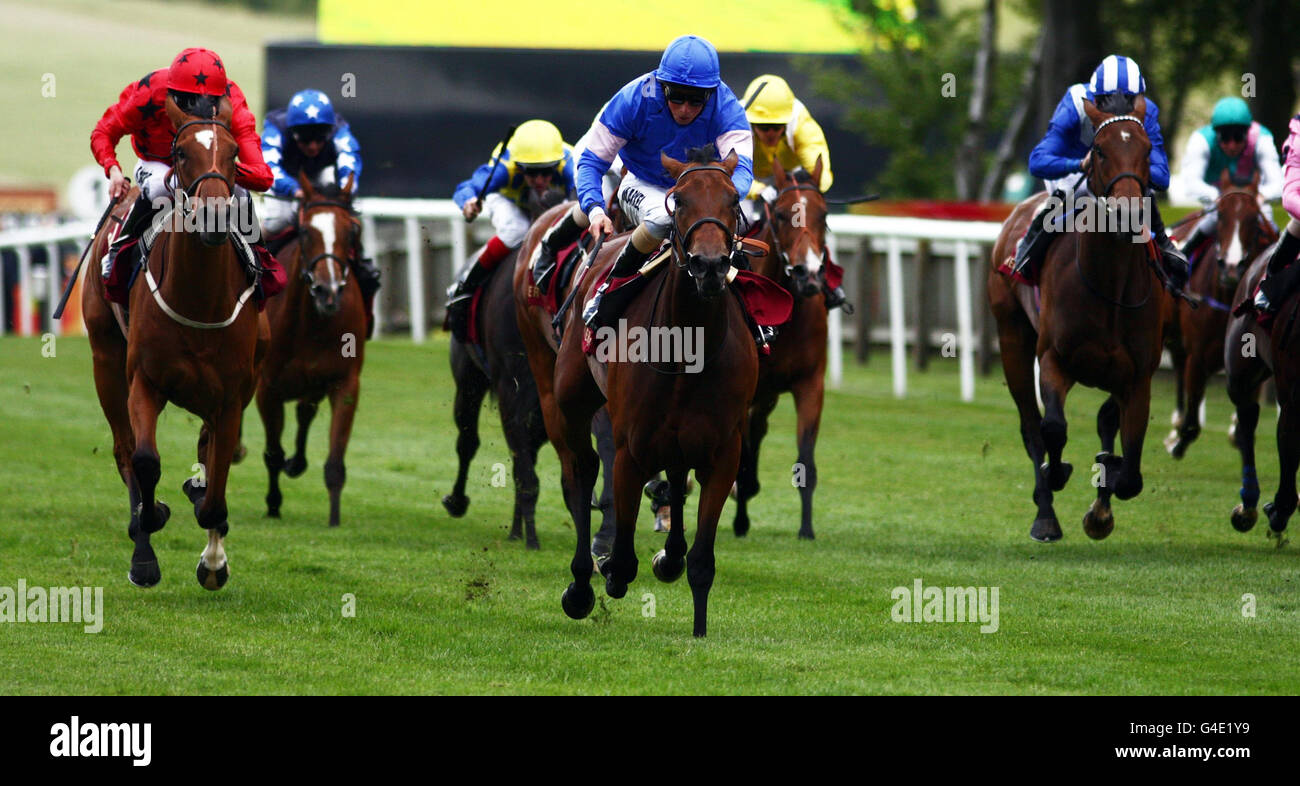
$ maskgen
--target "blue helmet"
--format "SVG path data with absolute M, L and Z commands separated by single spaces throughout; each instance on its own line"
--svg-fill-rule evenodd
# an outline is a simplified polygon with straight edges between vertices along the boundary
M 718 55 L 713 45 L 703 38 L 693 35 L 683 35 L 671 42 L 664 52 L 654 76 L 660 81 L 703 89 L 714 89 L 721 83 Z
M 1124 56 L 1108 55 L 1094 72 L 1086 90 L 1086 96 L 1089 101 L 1095 101 L 1095 96 L 1117 93 L 1122 93 L 1129 96 L 1146 92 L 1145 81 L 1136 62 Z
M 331 102 L 327 95 L 321 91 L 313 89 L 306 89 L 295 94 L 288 104 L 286 122 L 288 128 L 309 125 L 335 125 L 335 117 Z

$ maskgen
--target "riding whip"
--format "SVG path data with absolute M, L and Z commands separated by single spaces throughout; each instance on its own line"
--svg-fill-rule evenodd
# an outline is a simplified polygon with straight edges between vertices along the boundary
M 497 154 L 494 158 L 492 167 L 483 185 L 480 189 L 476 197 L 477 201 L 481 204 L 490 183 L 501 160 L 501 157 L 506 154 L 508 144 L 516 130 L 517 126 L 511 125 L 508 129 L 500 144 L 499 150 Z
M 80 275 L 80 271 L 85 259 L 99 232 L 112 210 L 120 200 L 120 196 L 112 199 L 98 221 L 73 273 L 69 278 L 59 302 L 53 314 L 53 319 L 60 319 L 73 288 Z M 52 259 L 47 263 L 51 265 L 59 264 L 58 260 Z M 129 190 L 130 178 L 124 178 Z

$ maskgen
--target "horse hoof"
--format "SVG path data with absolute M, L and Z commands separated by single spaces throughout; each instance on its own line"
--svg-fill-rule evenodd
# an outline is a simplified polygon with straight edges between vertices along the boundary
M 467 510 L 470 500 L 467 496 L 450 494 L 442 497 L 442 504 L 447 511 L 452 517 L 457 518 L 464 516 Z
M 268 508 L 266 515 L 267 518 L 273 518 L 277 519 L 281 518 L 280 508 Z
M 146 562 L 132 563 L 127 579 L 134 585 L 141 588 L 151 588 L 157 585 L 161 579 L 160 567 L 155 559 Z
M 597 536 L 592 541 L 591 549 L 592 557 L 599 561 L 606 559 L 611 555 L 613 546 L 612 539 L 608 539 Z
M 164 502 L 160 500 L 155 500 L 155 510 L 158 521 L 157 526 L 157 530 L 161 530 L 165 524 L 169 521 L 171 513 L 170 507 Z
M 1031 527 L 1030 536 L 1033 540 L 1043 543 L 1053 543 L 1062 539 L 1063 533 L 1056 516 L 1035 519 Z
M 1287 535 L 1285 530 L 1280 531 L 1276 531 L 1271 528 L 1266 533 L 1267 539 L 1276 541 L 1275 546 L 1277 549 L 1281 549 L 1289 543 L 1289 538 Z
M 652 559 L 652 570 L 658 580 L 665 583 L 672 583 L 679 579 L 685 570 L 685 559 L 679 559 L 675 565 L 670 564 L 665 550 L 661 549 Z
M 580 585 L 575 582 L 570 584 L 563 593 L 561 601 L 564 612 L 572 619 L 579 620 L 587 617 L 594 610 L 595 596 L 589 585 L 585 584 Z
M 296 478 L 302 475 L 307 468 L 308 464 L 306 458 L 300 455 L 295 455 L 286 461 L 284 467 L 284 471 L 287 476 L 291 478 Z
M 200 585 L 210 591 L 220 590 L 227 583 L 229 576 L 228 562 L 224 563 L 217 570 L 211 570 L 206 566 L 201 558 L 196 569 L 196 577 Z
M 620 599 L 626 596 L 628 587 L 627 583 L 618 580 L 611 576 L 606 578 L 606 583 L 605 587 L 607 595 L 614 599 Z
M 801 529 L 798 533 L 798 538 L 801 540 L 815 540 L 815 536 L 814 532 L 810 529 L 806 530 Z
M 539 540 L 535 537 L 526 539 L 526 549 L 529 550 L 536 551 L 540 550 L 540 545 Z
M 1114 530 L 1114 521 L 1111 509 L 1107 506 L 1099 512 L 1095 504 L 1083 516 L 1083 526 L 1085 533 L 1094 540 L 1103 540 Z
M 205 491 L 203 487 L 197 485 L 192 478 L 185 480 L 182 486 L 182 490 L 191 503 L 197 504 L 204 497 Z
M 1234 529 L 1240 532 L 1249 532 L 1255 525 L 1258 518 L 1258 510 L 1255 508 L 1246 509 L 1244 504 L 1238 504 L 1233 510 L 1231 516 L 1231 523 Z
M 1049 462 L 1044 462 L 1041 467 L 1045 474 L 1050 490 L 1054 492 L 1059 492 L 1064 488 L 1072 474 L 1073 469 L 1072 464 L 1066 462 L 1062 462 L 1054 469 Z
M 1175 453 L 1180 439 L 1176 428 L 1162 441 L 1167 452 L 1176 459 L 1181 458 L 1181 454 Z

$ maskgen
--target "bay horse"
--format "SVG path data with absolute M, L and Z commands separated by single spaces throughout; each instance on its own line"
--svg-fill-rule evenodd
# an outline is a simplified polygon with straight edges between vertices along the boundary
M 1300 350 L 1300 325 L 1300 293 L 1292 293 L 1281 304 L 1271 324 L 1266 328 L 1259 325 L 1253 312 L 1232 316 L 1229 321 L 1224 344 L 1224 361 L 1228 379 L 1228 393 L 1235 407 L 1237 419 L 1235 442 L 1242 461 L 1242 483 L 1239 493 L 1241 501 L 1231 513 L 1230 522 L 1240 533 L 1252 529 L 1258 518 L 1257 504 L 1261 493 L 1255 465 L 1255 434 L 1260 415 L 1259 394 L 1262 383 L 1271 375 L 1275 377 L 1279 414 L 1276 430 L 1279 462 L 1279 481 L 1274 500 L 1263 507 L 1269 522 L 1268 536 L 1276 541 L 1279 548 L 1288 541 L 1284 534 L 1289 520 L 1297 506 L 1296 472 L 1300 464 Z M 1264 276 L 1274 247 L 1270 246 L 1255 257 L 1238 285 L 1233 302 L 1234 312 L 1247 298 L 1253 298 L 1259 282 Z
M 324 480 L 330 500 L 329 527 L 340 524 L 340 495 L 346 479 L 345 455 L 358 403 L 366 333 L 366 315 L 361 291 L 349 280 L 350 258 L 358 246 L 361 228 L 352 206 L 353 182 L 351 175 L 343 185 L 316 189 L 307 177 L 297 177 L 303 196 L 298 212 L 298 234 L 277 255 L 285 269 L 288 282 L 285 293 L 269 302 L 267 310 L 273 341 L 260 374 L 256 399 L 266 436 L 264 462 L 268 472 L 267 517 L 280 518 L 283 498 L 279 483 L 280 471 L 295 479 L 307 469 L 306 446 L 309 429 L 321 400 L 328 395 L 331 407 L 328 456 L 324 465 Z M 294 455 L 286 460 L 282 442 L 285 401 L 296 400 L 297 428 Z
M 825 237 L 827 206 L 818 186 L 823 164 L 820 155 L 811 173 L 799 168 L 789 176 L 774 156 L 773 169 L 778 198 L 768 210 L 763 237 L 773 251 L 754 261 L 753 271 L 782 284 L 794 297 L 794 310 L 790 321 L 780 326 L 769 356 L 759 357 L 759 375 L 743 446 L 736 490 L 737 508 L 733 526 L 736 536 L 746 536 L 750 526 L 747 502 L 760 491 L 757 472 L 759 451 L 768 427 L 769 417 L 783 391 L 792 393 L 796 409 L 797 473 L 794 480 L 799 489 L 802 508 L 798 537 L 813 540 L 812 506 L 817 477 L 814 453 L 823 405 L 827 347 L 827 313 L 821 286 L 827 249 Z
M 1031 216 L 1047 195 L 1039 193 L 1019 204 L 1004 224 L 995 247 L 988 277 L 988 295 L 998 326 L 1002 361 L 1007 384 L 1019 411 L 1021 437 L 1035 470 L 1034 500 L 1038 508 L 1029 536 L 1040 542 L 1057 542 L 1063 535 L 1052 504 L 1053 493 L 1064 488 L 1073 467 L 1060 459 L 1068 437 L 1063 403 L 1076 381 L 1110 393 L 1097 414 L 1097 429 L 1101 444 L 1096 498 L 1083 519 L 1084 532 L 1094 539 L 1106 538 L 1115 526 L 1109 498 L 1131 499 L 1142 491 L 1141 456 L 1148 422 L 1151 378 L 1161 358 L 1162 328 L 1174 308 L 1150 259 L 1150 243 L 1134 242 L 1132 227 L 1107 227 L 1113 231 L 1071 231 L 1050 246 L 1040 272 L 1041 311 L 1035 311 L 1033 290 L 998 273 L 998 262 L 1011 255 Z M 1131 115 L 1108 115 L 1085 100 L 1084 107 L 1095 131 L 1086 175 L 1091 194 L 1125 200 L 1120 204 L 1140 204 L 1148 189 L 1150 142 L 1144 130 L 1145 99 L 1139 95 Z M 1035 356 L 1041 368 L 1040 385 L 1045 412 L 1040 414 L 1035 396 Z M 1113 220 L 1113 205 L 1097 202 L 1098 219 Z M 1122 437 L 1123 458 L 1113 455 L 1116 432 Z
M 1218 214 L 1216 239 L 1207 245 L 1189 279 L 1188 290 L 1201 303 L 1198 309 L 1179 301 L 1165 339 L 1175 366 L 1177 405 L 1172 417 L 1173 429 L 1163 443 L 1173 459 L 1181 459 L 1201 432 L 1200 409 L 1208 377 L 1224 367 L 1224 338 L 1229 319 L 1229 309 L 1242 275 L 1250 261 L 1279 236 L 1264 217 L 1257 198 L 1259 176 L 1256 172 L 1254 182 L 1235 189 L 1225 181 L 1220 183 L 1221 193 L 1213 208 Z M 1184 226 L 1195 227 L 1195 221 Z
M 739 219 L 739 196 L 730 178 L 739 160 L 735 152 L 718 162 L 707 148 L 681 163 L 661 153 L 661 164 L 676 182 L 669 194 L 676 201 L 670 231 L 671 261 L 635 295 L 621 316 L 627 326 L 689 330 L 702 337 L 702 366 L 693 374 L 676 363 L 662 364 L 616 353 L 607 366 L 584 353 L 580 309 L 568 312 L 566 332 L 555 362 L 553 402 L 544 411 L 548 434 L 560 457 L 564 497 L 576 524 L 576 550 L 570 566 L 574 580 L 562 594 L 562 608 L 573 620 L 587 617 L 596 601 L 590 585 L 593 561 L 586 552 L 590 531 L 589 499 L 596 479 L 598 461 L 588 433 L 593 414 L 607 402 L 614 436 L 614 507 L 617 525 L 611 558 L 601 565 L 608 596 L 621 599 L 638 573 L 634 536 L 642 485 L 658 471 L 667 472 L 674 526 L 652 564 L 656 578 L 669 583 L 686 571 L 693 597 L 695 637 L 707 635 L 707 601 L 715 573 L 714 543 L 719 516 L 737 473 L 746 418 L 758 376 L 757 352 L 738 298 L 728 295 L 728 281 Z M 696 538 L 688 555 L 682 516 L 687 475 L 693 469 L 700 486 Z M 609 240 L 595 262 L 596 270 L 609 271 L 627 237 Z M 580 282 L 579 303 L 590 293 L 597 277 L 587 276 Z
M 131 515 L 128 534 L 135 544 L 128 579 L 139 587 L 153 587 L 162 577 L 149 537 L 166 525 L 171 509 L 154 496 L 162 469 L 155 438 L 158 415 L 169 401 L 197 415 L 203 422 L 198 441 L 199 476 L 185 481 L 183 490 L 193 503 L 198 525 L 208 531 L 208 543 L 195 570 L 199 583 L 208 590 L 219 590 L 229 579 L 229 566 L 222 542 L 229 529 L 226 493 L 229 467 L 237 445 L 243 410 L 254 395 L 257 369 L 266 352 L 270 329 L 257 308 L 242 308 L 253 292 L 229 236 L 229 223 L 219 213 L 233 202 L 237 147 L 230 129 L 231 104 L 224 98 L 214 118 L 189 117 L 168 98 L 165 109 L 176 131 L 172 156 L 176 185 L 174 209 L 154 222 L 173 229 L 159 233 L 141 271 L 145 283 L 131 288 L 128 327 L 124 338 L 100 275 L 88 273 L 81 304 L 91 343 L 96 391 L 114 437 L 114 458 L 128 492 Z M 111 237 L 107 227 L 94 240 L 95 259 L 102 255 Z M 179 231 L 197 221 L 200 231 Z M 122 204 L 133 204 L 136 188 Z

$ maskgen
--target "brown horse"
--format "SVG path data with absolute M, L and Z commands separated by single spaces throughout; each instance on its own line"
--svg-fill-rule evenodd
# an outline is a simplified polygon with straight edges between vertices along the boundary
M 990 303 L 998 324 L 1002 362 L 1010 392 L 1019 410 L 1022 439 L 1035 470 L 1034 500 L 1039 507 L 1029 535 L 1040 542 L 1058 541 L 1063 535 L 1052 504 L 1052 494 L 1065 486 L 1073 467 L 1060 459 L 1068 436 L 1063 402 L 1076 381 L 1109 392 L 1096 420 L 1103 451 L 1098 456 L 1098 495 L 1083 521 L 1085 533 L 1098 540 L 1107 536 L 1115 526 L 1109 500 L 1112 494 L 1122 500 L 1135 497 L 1142 489 L 1141 458 L 1150 405 L 1150 379 L 1159 362 L 1163 327 L 1173 306 L 1149 257 L 1149 244 L 1134 241 L 1133 231 L 1070 231 L 1050 247 L 1040 273 L 1041 312 L 1035 311 L 1033 291 L 997 272 L 996 264 L 1011 254 L 1043 194 L 1022 201 L 1005 223 L 994 250 L 988 281 Z M 1148 190 L 1150 143 L 1143 126 L 1146 99 L 1139 97 L 1131 115 L 1107 115 L 1087 101 L 1083 106 L 1096 131 L 1086 174 L 1091 194 L 1124 200 L 1118 204 L 1138 205 Z M 1040 415 L 1035 396 L 1034 357 L 1041 367 L 1040 385 L 1045 414 Z M 1111 224 L 1115 203 L 1100 202 L 1092 212 Z M 1116 431 L 1122 432 L 1123 458 L 1113 455 Z
M 161 231 L 140 274 L 145 280 L 130 293 L 129 328 L 124 339 L 99 274 L 89 273 L 81 302 L 92 349 L 97 394 L 114 436 L 114 457 L 129 494 L 131 517 L 128 533 L 135 545 L 128 578 L 139 587 L 155 586 L 162 576 L 149 536 L 162 528 L 171 514 L 167 506 L 154 498 L 162 467 L 154 438 L 158 417 L 166 403 L 173 402 L 200 417 L 203 423 L 198 442 L 199 475 L 186 481 L 182 488 L 193 503 L 198 524 L 208 531 L 208 542 L 195 572 L 201 585 L 213 591 L 225 585 L 230 573 L 222 541 L 229 529 L 225 495 L 229 466 L 238 441 L 243 410 L 254 394 L 257 369 L 267 348 L 268 325 L 254 307 L 243 308 L 253 290 L 229 238 L 228 223 L 219 214 L 233 198 L 236 144 L 230 129 L 231 105 L 224 99 L 215 119 L 189 118 L 169 99 L 165 110 L 177 130 L 173 145 L 173 164 L 177 184 L 175 212 L 159 219 L 174 231 Z M 105 251 L 109 238 L 106 230 L 93 242 L 96 258 Z M 175 231 L 198 223 L 201 231 Z
M 1213 208 L 1218 216 L 1217 237 L 1206 249 L 1192 273 L 1188 289 L 1200 303 L 1199 309 L 1179 301 L 1166 335 L 1166 343 L 1174 360 L 1177 403 L 1172 419 L 1174 428 L 1163 443 L 1174 459 L 1181 459 L 1201 432 L 1200 410 L 1208 377 L 1223 368 L 1225 333 L 1229 319 L 1228 309 L 1247 264 L 1277 238 L 1277 233 L 1265 219 L 1257 199 L 1258 173 L 1254 182 L 1242 188 L 1231 188 L 1226 182 L 1221 184 L 1221 193 Z
M 340 493 L 346 478 L 344 458 L 359 400 L 359 379 L 364 360 L 366 317 L 361 292 L 349 279 L 349 260 L 358 243 L 360 226 L 352 208 L 352 177 L 341 187 L 318 192 L 306 177 L 298 177 L 303 196 L 298 216 L 298 236 L 278 252 L 289 282 L 283 296 L 272 300 L 267 309 L 273 340 L 259 379 L 257 403 L 266 434 L 265 464 L 268 471 L 267 516 L 279 518 L 282 499 L 278 476 L 282 469 L 291 478 L 300 476 L 308 466 L 305 451 L 308 432 L 320 401 L 328 394 L 331 406 L 330 447 L 323 471 L 330 502 L 329 526 L 339 526 Z M 281 441 L 284 424 L 284 402 L 298 399 L 295 454 L 286 461 Z
M 783 391 L 793 394 L 797 417 L 797 461 L 794 479 L 803 502 L 799 538 L 813 539 L 812 506 L 817 477 L 814 453 L 823 406 L 827 345 L 827 314 L 819 278 L 827 252 L 825 239 L 827 206 L 818 187 L 823 164 L 820 155 L 811 173 L 798 169 L 789 177 L 775 156 L 773 162 L 777 200 L 768 212 L 764 237 L 773 252 L 755 260 L 754 271 L 782 284 L 794 296 L 795 304 L 791 320 L 780 327 L 769 356 L 760 357 L 758 381 L 743 448 L 736 490 L 737 510 L 733 525 L 736 536 L 744 536 L 749 530 L 748 500 L 758 493 L 758 457 L 770 415 Z
M 1228 379 L 1228 392 L 1236 410 L 1235 442 L 1241 456 L 1242 468 L 1241 502 L 1233 509 L 1230 520 L 1234 528 L 1243 533 L 1252 529 L 1257 520 L 1260 489 L 1255 466 L 1255 435 L 1260 413 L 1259 396 L 1261 384 L 1271 375 L 1275 376 L 1280 411 L 1276 430 L 1280 478 L 1274 500 L 1263 507 L 1270 524 L 1268 535 L 1281 547 L 1287 540 L 1284 534 L 1287 524 L 1297 505 L 1296 473 L 1300 463 L 1300 350 L 1300 293 L 1294 293 L 1283 302 L 1268 328 L 1261 328 L 1252 312 L 1231 317 L 1227 328 L 1223 357 Z M 1254 293 L 1267 268 L 1273 250 L 1271 246 L 1255 257 L 1238 285 L 1233 303 L 1234 309 Z
M 730 179 L 738 160 L 734 152 L 723 162 L 698 152 L 688 164 L 661 155 L 662 166 L 677 181 L 671 192 L 676 205 L 671 232 L 672 260 L 629 304 L 621 319 L 631 328 L 689 331 L 698 336 L 702 366 L 691 374 L 687 365 L 614 355 L 606 366 L 582 352 L 583 328 L 578 308 L 568 312 L 566 333 L 555 362 L 553 400 L 544 410 L 548 435 L 559 453 L 565 499 L 577 527 L 577 544 L 570 568 L 574 579 L 562 595 L 562 608 L 573 619 L 589 615 L 596 601 L 590 586 L 592 561 L 586 550 L 591 526 L 588 501 L 596 479 L 598 460 L 588 433 L 593 415 L 607 400 L 614 436 L 614 506 L 617 528 L 611 558 L 602 565 L 608 596 L 621 599 L 637 573 L 634 532 L 642 485 L 657 472 L 665 469 L 670 486 L 674 521 L 681 522 L 687 474 L 693 469 L 701 486 L 695 542 L 688 556 L 683 526 L 674 526 L 653 562 L 654 574 L 662 581 L 675 581 L 685 568 L 693 595 L 695 636 L 707 634 L 707 602 L 715 571 L 714 544 L 718 519 L 737 472 L 747 412 L 757 379 L 757 354 L 738 299 L 726 293 L 739 216 L 739 196 Z M 598 270 L 609 270 L 626 239 L 611 240 L 595 263 Z M 586 298 L 597 278 L 587 276 L 580 285 L 579 298 Z M 594 339 L 609 340 L 606 327 Z

